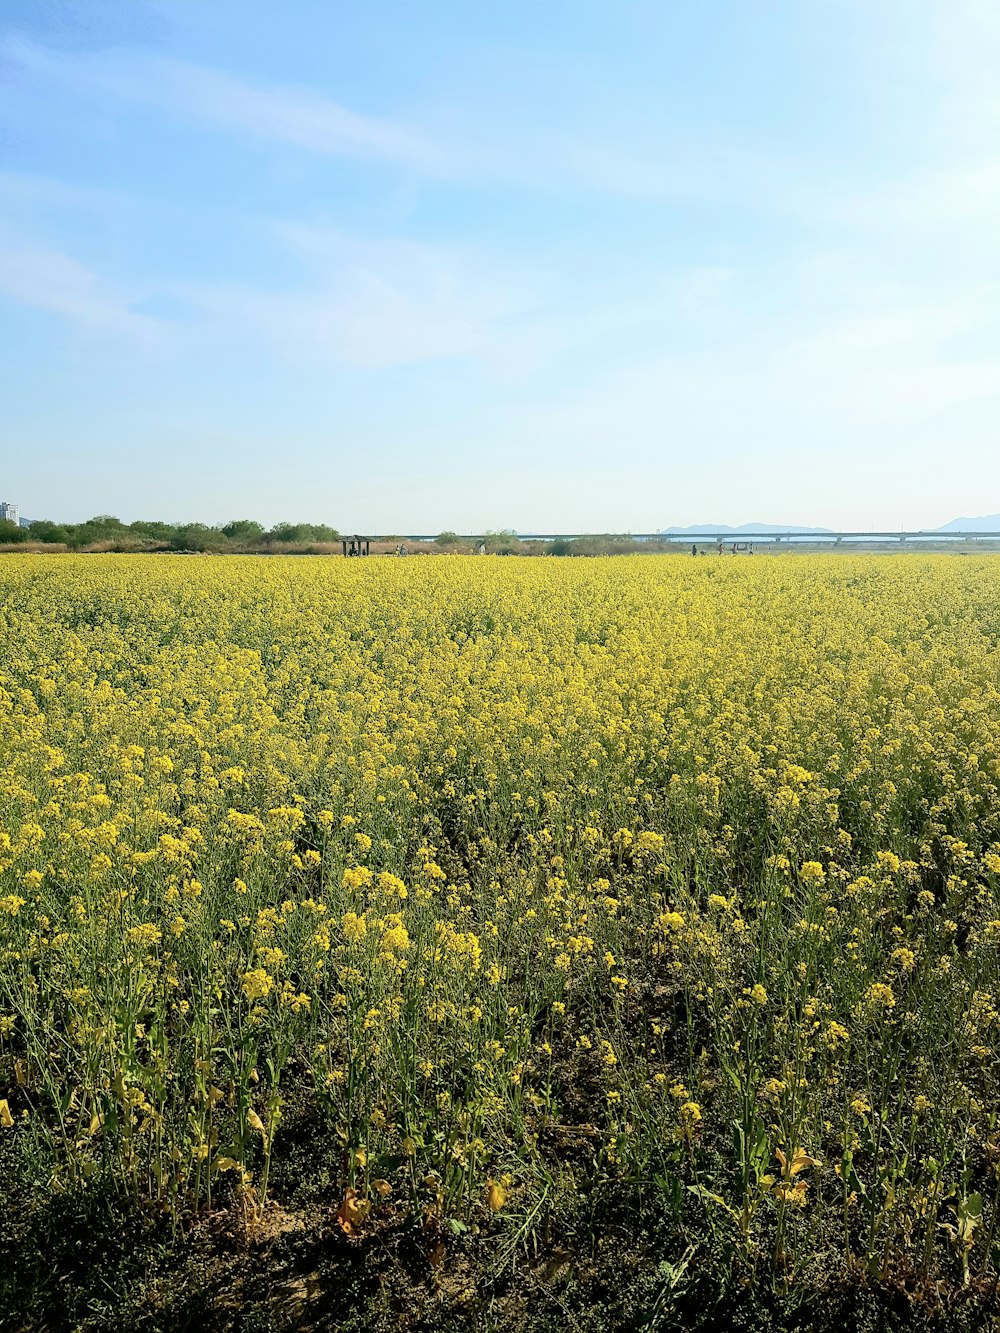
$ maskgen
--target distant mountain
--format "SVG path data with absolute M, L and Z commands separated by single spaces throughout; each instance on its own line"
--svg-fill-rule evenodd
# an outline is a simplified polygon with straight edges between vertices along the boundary
M 958 518 L 934 530 L 938 532 L 951 532 L 956 533 L 976 531 L 991 532 L 1000 532 L 1000 513 L 986 516 L 971 518 Z
M 704 524 L 682 527 L 674 526 L 660 530 L 663 535 L 695 535 L 730 533 L 735 534 L 751 532 L 758 533 L 790 533 L 794 534 L 827 533 L 834 531 L 827 528 L 815 526 L 808 527 L 795 525 L 780 525 L 761 523 L 747 523 L 735 527 L 725 524 L 712 525 Z

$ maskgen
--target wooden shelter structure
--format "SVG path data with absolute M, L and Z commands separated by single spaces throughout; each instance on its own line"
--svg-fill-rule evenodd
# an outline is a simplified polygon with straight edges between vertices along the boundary
M 354 536 L 341 538 L 342 548 L 344 557 L 358 557 L 370 555 L 371 538 L 355 534 Z

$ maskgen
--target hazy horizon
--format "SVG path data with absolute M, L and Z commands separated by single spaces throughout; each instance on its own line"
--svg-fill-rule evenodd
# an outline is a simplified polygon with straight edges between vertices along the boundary
M 354 531 L 657 531 L 668 525 L 788 521 L 842 530 L 933 528 L 1000 503 L 1000 262 L 995 241 L 1000 218 L 1000 7 L 982 0 L 780 0 L 714 0 L 698 5 L 516 0 L 502 7 L 381 0 L 335 8 L 294 0 L 278 9 L 259 0 L 136 0 L 126 7 L 7 0 L 0 23 L 0 330 L 3 336 L 0 494 L 27 516 L 77 522 L 95 514 L 217 523 L 240 517 L 329 523 Z
M 735 535 L 784 533 L 797 536 L 845 531 L 881 534 L 904 531 L 887 525 L 868 524 L 864 529 L 832 529 L 819 524 L 777 523 L 750 520 L 739 524 L 716 523 L 670 524 L 648 530 L 635 527 L 593 529 L 587 533 L 549 525 L 532 528 L 472 528 L 467 525 L 454 524 L 432 531 L 413 526 L 364 530 L 369 534 L 434 537 L 446 533 L 455 533 L 468 537 L 502 531 L 512 531 L 524 537 L 634 535 L 638 537 L 687 535 L 692 537 L 728 533 Z M 984 531 L 1000 533 L 1000 513 L 977 517 L 961 516 L 941 524 L 907 531 L 946 535 L 960 535 L 964 532 Z M 125 517 L 103 513 L 88 515 L 88 519 L 111 517 L 123 523 L 196 523 L 202 520 L 180 519 L 153 513 Z M 56 523 L 75 522 L 48 515 L 19 515 L 22 527 L 45 519 Z M 234 515 L 225 522 L 260 521 L 252 514 Z M 345 536 L 360 529 L 342 525 L 340 530 Z M 295 522 L 295 516 L 286 516 L 285 521 Z M 223 520 L 209 526 L 222 527 Z

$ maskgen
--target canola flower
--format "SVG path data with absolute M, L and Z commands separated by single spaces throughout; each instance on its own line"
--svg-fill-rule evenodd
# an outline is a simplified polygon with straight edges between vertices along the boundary
M 100 1176 L 177 1214 L 218 1204 L 259 1210 L 295 1113 L 320 1118 L 343 1231 L 352 1236 L 407 1208 L 500 1226 L 543 1196 L 563 1205 L 593 1188 L 652 1191 L 684 1232 L 720 1235 L 741 1264 L 778 1266 L 785 1281 L 819 1244 L 836 1257 L 964 1282 L 995 1273 L 1000 1151 L 1000 650 L 997 646 L 997 565 L 989 558 L 835 556 L 737 562 L 674 559 L 339 561 L 0 556 L 0 1127 L 35 1194 L 88 1188 Z

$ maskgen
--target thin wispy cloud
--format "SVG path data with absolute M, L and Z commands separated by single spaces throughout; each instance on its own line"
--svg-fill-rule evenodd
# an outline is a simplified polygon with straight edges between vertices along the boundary
M 238 327 L 265 338 L 285 354 L 371 369 L 436 362 L 489 359 L 503 342 L 505 326 L 532 311 L 532 296 L 513 274 L 500 272 L 484 257 L 461 249 L 402 240 L 364 237 L 339 230 L 282 221 L 269 228 L 278 242 L 302 260 L 306 277 L 299 285 L 275 291 L 251 284 L 189 284 L 181 290 L 193 308 L 221 334 Z
M 252 140 L 289 145 L 323 155 L 382 160 L 429 172 L 440 169 L 440 153 L 420 134 L 389 119 L 358 113 L 309 88 L 261 82 L 191 63 L 157 57 L 60 53 L 16 37 L 0 40 L 0 55 L 8 64 L 31 75 L 137 103 L 154 106 L 176 117 L 244 135 Z
M 36 173 L 0 170 L 0 207 L 7 213 L 17 208 L 42 210 L 70 214 L 78 217 L 82 214 L 98 214 L 107 215 L 142 205 L 129 191 L 83 186 Z
M 1000 157 L 999 153 L 995 159 L 929 169 L 883 183 L 865 191 L 832 189 L 828 182 L 822 189 L 814 191 L 808 205 L 810 216 L 824 216 L 832 222 L 872 231 L 900 233 L 918 239 L 954 230 L 955 226 L 1000 224 Z M 978 232 L 985 242 L 987 234 Z
M 32 308 L 61 316 L 73 324 L 89 331 L 146 339 L 156 332 L 157 322 L 149 316 L 133 308 L 136 301 L 78 261 L 63 253 L 20 245 L 5 245 L 0 241 L 0 295 Z
M 122 94 L 141 100 L 153 99 L 186 115 L 263 140 L 289 144 L 317 153 L 348 157 L 380 159 L 433 172 L 440 164 L 440 157 L 433 147 L 417 134 L 390 121 L 356 113 L 311 90 L 292 87 L 259 85 L 221 72 L 175 62 L 158 62 L 149 72 L 154 76 L 149 85 L 128 80 L 116 86 Z
M 20 75 L 94 96 L 155 108 L 171 118 L 240 137 L 250 144 L 289 146 L 315 155 L 384 162 L 429 179 L 514 188 L 545 194 L 579 191 L 651 203 L 687 200 L 756 199 L 773 207 L 781 201 L 775 182 L 793 177 L 802 164 L 776 160 L 744 146 L 698 141 L 675 135 L 643 153 L 624 131 L 568 135 L 541 124 L 527 136 L 503 125 L 466 128 L 453 121 L 435 134 L 391 118 L 361 113 L 310 87 L 261 81 L 223 69 L 143 54 L 67 53 L 12 35 L 0 36 L 0 60 Z

